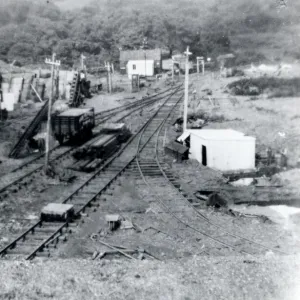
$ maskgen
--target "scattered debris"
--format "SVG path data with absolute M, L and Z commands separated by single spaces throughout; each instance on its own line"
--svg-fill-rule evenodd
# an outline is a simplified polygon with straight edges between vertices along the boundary
M 117 251 L 125 256 L 130 259 L 135 259 L 133 256 L 129 255 L 122 250 L 118 249 L 115 247 L 111 245 L 100 240 L 99 241 L 100 243 L 112 249 Z
M 121 221 L 121 225 L 120 229 L 134 229 L 133 223 L 131 221 L 127 220 L 123 220 Z
M 237 187 L 240 186 L 248 186 L 252 184 L 253 184 L 254 180 L 254 178 L 242 178 L 240 179 L 229 183 L 232 185 Z
M 214 193 L 210 195 L 209 196 L 206 202 L 207 207 L 208 206 L 212 206 L 218 208 L 222 207 L 226 207 L 227 205 L 227 201 L 219 194 L 221 193 Z
M 251 264 L 256 263 L 256 261 L 250 260 L 244 260 L 243 263 Z

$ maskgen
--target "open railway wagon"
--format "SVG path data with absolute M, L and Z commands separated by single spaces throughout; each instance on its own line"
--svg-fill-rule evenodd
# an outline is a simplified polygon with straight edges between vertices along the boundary
M 60 144 L 67 140 L 74 142 L 79 142 L 86 141 L 87 139 L 92 137 L 92 130 L 95 125 L 95 119 L 94 108 L 71 108 L 61 113 L 57 114 L 52 117 L 52 128 L 53 134 Z
M 79 148 L 73 153 L 73 157 L 78 161 L 72 165 L 68 168 L 79 171 L 90 172 L 94 170 L 101 165 L 102 162 L 113 154 L 120 148 L 121 144 L 127 141 L 131 135 L 129 130 L 124 123 L 111 123 L 105 125 L 100 129 L 95 131 L 94 133 L 96 137 L 89 141 Z

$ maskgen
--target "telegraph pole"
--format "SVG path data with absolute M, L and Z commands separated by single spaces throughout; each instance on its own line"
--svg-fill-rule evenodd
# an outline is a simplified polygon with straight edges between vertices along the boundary
M 146 56 L 146 50 L 148 42 L 147 44 L 147 38 L 144 38 L 143 41 L 143 46 L 142 47 L 144 51 L 145 65 L 145 80 L 146 78 L 146 73 L 147 75 L 146 71 L 147 67 Z
M 108 92 L 111 93 L 112 91 L 112 81 L 111 70 L 111 66 L 109 62 L 106 63 L 105 61 L 105 66 L 107 70 L 107 82 Z
M 10 65 L 10 69 L 9 84 L 9 94 L 11 92 L 12 78 L 12 70 L 15 63 L 15 59 Z
M 83 72 L 84 68 L 84 60 L 85 58 L 83 54 L 81 54 L 81 69 Z
M 186 52 L 183 52 L 186 54 L 185 71 L 185 87 L 184 104 L 184 121 L 183 132 L 187 130 L 187 115 L 188 101 L 188 97 L 189 79 L 189 65 L 188 67 L 189 61 L 189 55 L 193 54 L 190 52 L 189 51 L 189 47 L 188 45 Z
M 202 73 L 204 76 L 205 68 L 205 64 L 204 57 L 200 56 L 202 57 L 197 57 L 197 72 L 199 76 L 200 70 L 199 63 L 201 63 L 202 67 Z
M 50 135 L 51 115 L 52 102 L 53 98 L 54 82 L 54 76 L 55 66 L 60 66 L 60 61 L 56 61 L 55 58 L 56 58 L 56 54 L 54 52 L 52 55 L 52 59 L 47 59 L 46 57 L 45 63 L 51 65 L 51 92 L 48 104 L 48 113 L 47 126 L 46 141 L 46 145 L 45 164 L 45 172 L 47 172 L 49 163 L 49 149 Z
M 172 56 L 172 81 L 174 84 L 174 59 Z

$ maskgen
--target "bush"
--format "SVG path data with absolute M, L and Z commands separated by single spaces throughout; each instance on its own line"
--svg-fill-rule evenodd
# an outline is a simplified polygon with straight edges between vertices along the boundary
M 271 91 L 270 96 L 275 97 L 285 97 L 300 96 L 300 78 L 294 78 L 290 79 L 270 77 L 258 77 L 260 78 L 242 79 L 234 82 L 228 85 L 228 87 L 231 91 L 232 94 L 237 95 L 245 95 L 254 96 L 260 94 L 264 92 Z
M 261 64 L 262 62 L 266 62 L 269 60 L 261 53 L 260 53 L 253 51 L 247 51 L 245 52 L 244 52 L 237 54 L 235 61 L 235 65 L 239 66 L 243 65 L 247 65 L 252 63 L 255 64 Z

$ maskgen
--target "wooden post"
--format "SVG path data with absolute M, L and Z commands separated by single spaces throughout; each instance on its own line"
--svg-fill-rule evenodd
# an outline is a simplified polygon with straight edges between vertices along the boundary
M 82 53 L 81 55 L 81 69 L 83 72 L 84 68 L 84 57 Z
M 110 93 L 112 93 L 113 86 L 112 83 L 112 65 L 113 64 L 109 63 L 109 69 L 110 81 L 109 85 L 110 83 Z
M 38 89 L 39 84 L 41 73 L 41 68 L 39 68 L 37 77 L 35 87 L 38 91 Z
M 56 66 L 56 76 L 55 81 L 56 79 L 55 83 L 56 81 L 56 88 L 55 95 L 56 99 L 59 99 L 59 78 L 60 80 L 59 75 L 59 66 Z
M 32 84 L 30 85 L 33 90 L 35 93 L 40 102 L 44 102 L 43 101 L 37 91 Z
M 52 60 L 46 58 L 45 63 L 51 65 L 51 92 L 48 104 L 48 113 L 47 126 L 46 145 L 45 164 L 45 172 L 47 172 L 49 163 L 49 148 L 50 138 L 51 112 L 54 88 L 54 67 L 60 65 L 60 61 L 55 61 L 56 54 L 54 53 L 53 52 L 52 59 Z
M 174 60 L 172 56 L 172 81 L 174 84 Z
M 145 61 L 145 80 L 147 75 L 146 71 L 147 67 L 146 58 L 146 51 L 144 51 Z
M 185 86 L 184 103 L 184 117 L 183 115 L 184 122 L 183 127 L 183 131 L 184 133 L 187 129 L 187 117 L 188 101 L 188 97 L 189 79 L 189 65 L 188 67 L 189 59 L 189 55 L 193 54 L 190 52 L 189 51 L 189 47 L 187 47 L 187 49 L 185 53 L 186 54 L 185 71 Z
M 8 92 L 10 93 L 11 92 L 12 78 L 12 69 L 15 63 L 15 59 L 10 65 L 10 69 L 9 84 L 9 88 Z

